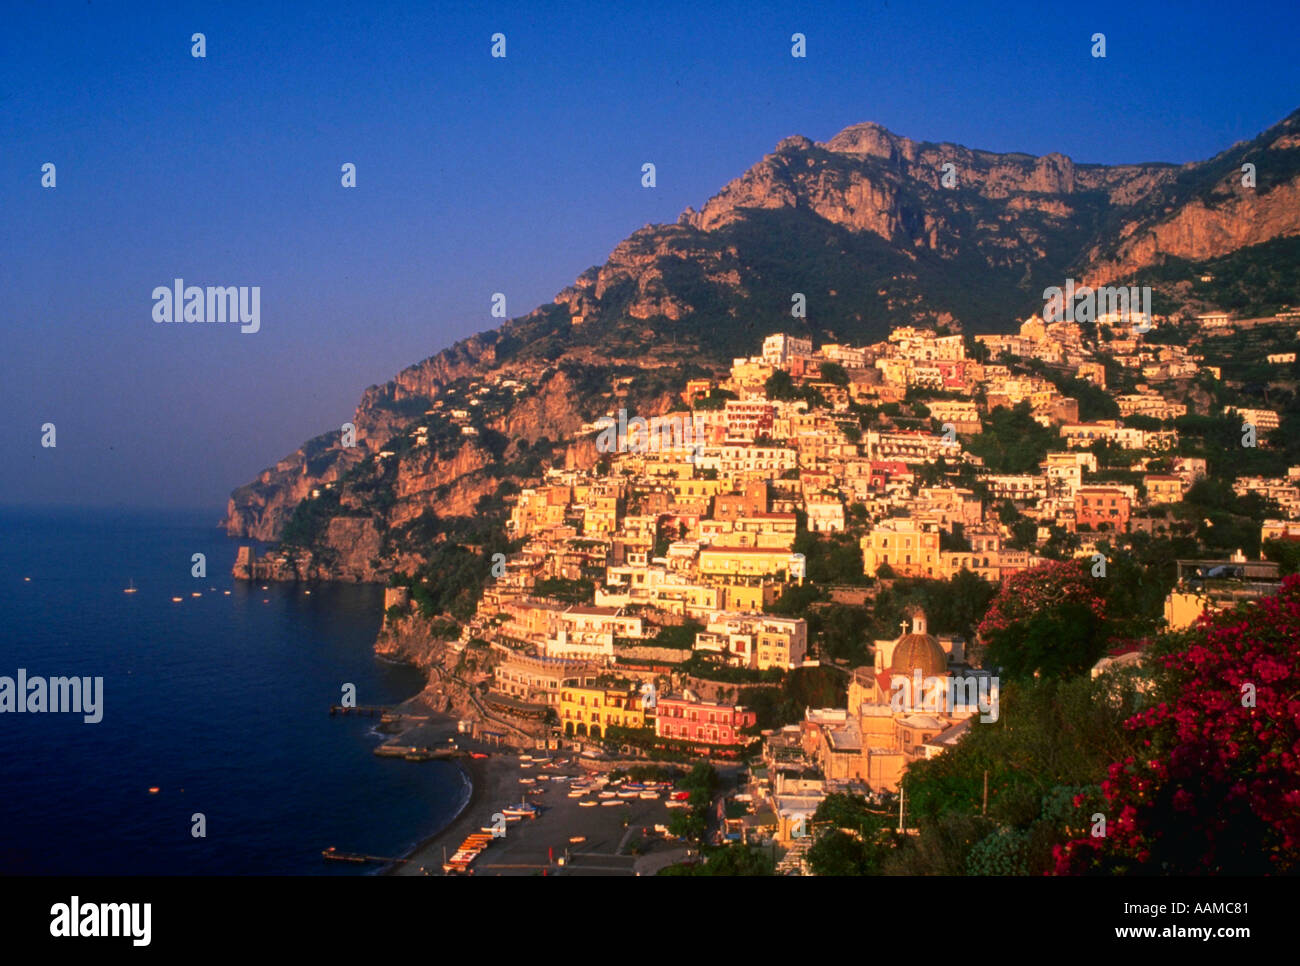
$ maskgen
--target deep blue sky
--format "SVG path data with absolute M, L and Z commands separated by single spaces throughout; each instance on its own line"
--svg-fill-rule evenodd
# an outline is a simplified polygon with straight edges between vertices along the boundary
M 228 492 L 314 435 L 348 420 L 363 389 L 471 333 L 492 327 L 490 293 L 505 291 L 511 316 L 548 299 L 635 229 L 700 204 L 794 132 L 822 141 L 853 122 L 876 121 L 903 135 L 1000 151 L 1061 152 L 1086 163 L 1201 160 L 1265 128 L 1300 106 L 1299 17 L 1295 4 L 939 3 L 494 5 L 462 9 L 460 4 L 318 4 L 290 13 L 267 4 L 41 4 L 7 12 L 0 36 L 0 286 L 4 316 L 0 504 L 223 506 Z M 262 331 L 153 323 L 151 291 L 179 276 L 196 285 L 261 285 Z M 1107 34 L 1107 59 L 1088 56 L 1092 32 Z M 640 188 L 642 162 L 657 163 L 658 188 Z M 58 448 L 40 448 L 40 424 L 57 424 Z M 358 164 L 358 188 L 340 187 L 342 162 Z M 507 34 L 508 58 L 491 59 L 489 36 Z M 790 57 L 792 32 L 808 35 L 808 58 Z M 57 164 L 57 189 L 40 187 L 41 164 Z M 206 33 L 207 59 L 190 57 L 190 35 Z

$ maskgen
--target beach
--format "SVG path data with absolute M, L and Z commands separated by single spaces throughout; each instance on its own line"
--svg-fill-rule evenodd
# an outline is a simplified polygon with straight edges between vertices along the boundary
M 654 825 L 666 826 L 673 813 L 662 799 L 612 799 L 617 805 L 594 804 L 583 807 L 580 800 L 568 797 L 569 783 L 555 778 L 591 774 L 573 757 L 556 758 L 546 766 L 523 761 L 519 754 L 495 750 L 483 759 L 467 758 L 459 760 L 474 788 L 457 819 L 412 850 L 404 862 L 384 871 L 396 875 L 442 875 L 442 861 L 468 836 L 494 826 L 493 816 L 509 805 L 518 803 L 526 788 L 544 788 L 540 793 L 522 796 L 542 809 L 538 817 L 507 825 L 504 836 L 493 841 L 470 867 L 473 875 L 637 875 L 685 857 L 686 847 L 654 833 Z M 534 785 L 520 784 L 520 778 L 534 778 Z M 639 843 L 641 855 L 632 854 L 631 847 Z M 583 800 L 597 801 L 594 792 Z

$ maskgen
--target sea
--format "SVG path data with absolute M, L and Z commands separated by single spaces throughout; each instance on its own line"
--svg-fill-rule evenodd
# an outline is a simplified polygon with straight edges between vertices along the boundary
M 34 510 L 0 509 L 0 675 L 102 677 L 101 721 L 89 723 L 75 713 L 0 713 L 0 874 L 119 875 L 359 875 L 380 868 L 323 860 L 323 848 L 394 858 L 448 824 L 470 794 L 464 775 L 453 763 L 380 759 L 371 752 L 382 740 L 376 719 L 328 714 L 353 684 L 358 705 L 392 705 L 419 692 L 424 677 L 412 668 L 380 661 L 372 650 L 381 619 L 383 588 L 364 585 L 254 583 L 233 580 L 230 573 L 238 544 L 215 526 L 221 511 Z M 207 576 L 194 577 L 195 554 L 203 554 Z

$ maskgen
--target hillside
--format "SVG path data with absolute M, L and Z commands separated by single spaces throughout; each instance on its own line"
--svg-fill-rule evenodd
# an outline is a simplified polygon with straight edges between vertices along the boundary
M 734 356 L 755 351 L 763 336 L 780 330 L 810 335 L 815 342 L 871 343 L 901 323 L 939 324 L 971 332 L 999 331 L 1042 307 L 1042 290 L 1068 277 L 1099 283 L 1160 276 L 1163 311 L 1206 304 L 1207 292 L 1165 277 L 1197 262 L 1259 252 L 1271 261 L 1267 276 L 1291 286 L 1271 263 L 1300 232 L 1300 110 L 1265 132 L 1206 161 L 1180 166 L 1157 163 L 1112 166 L 1077 164 L 1062 155 L 999 154 L 902 138 L 875 124 L 853 125 L 823 144 L 792 136 L 697 210 L 687 209 L 674 224 L 642 227 L 548 303 L 495 329 L 464 340 L 365 391 L 356 412 L 357 446 L 344 449 L 337 430 L 314 438 L 232 494 L 224 524 L 230 535 L 298 544 L 314 551 L 305 574 L 372 581 L 426 561 L 428 546 L 469 518 L 490 519 L 502 496 L 545 464 L 589 463 L 595 456 L 589 439 L 570 445 L 580 425 L 621 407 L 646 416 L 665 411 L 690 376 L 724 371 Z M 806 295 L 807 319 L 791 319 L 791 295 Z M 1257 187 L 1241 187 L 1241 164 L 1256 164 Z M 457 407 L 469 412 L 470 435 L 448 417 Z M 1232 278 L 1250 277 L 1249 267 L 1233 263 Z M 948 163 L 956 185 L 942 183 Z

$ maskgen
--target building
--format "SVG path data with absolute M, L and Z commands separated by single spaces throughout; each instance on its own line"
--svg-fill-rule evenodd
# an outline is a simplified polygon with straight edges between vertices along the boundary
M 932 577 L 938 573 L 940 566 L 940 541 L 937 527 L 923 524 L 911 518 L 895 518 L 882 521 L 859 540 L 864 560 L 864 573 L 875 576 L 880 567 L 887 565 L 897 576 Z
M 756 712 L 739 705 L 727 705 L 697 700 L 687 692 L 682 696 L 660 696 L 656 701 L 655 728 L 658 737 L 694 743 L 721 746 L 733 746 L 745 744 L 748 738 L 741 734 L 742 729 L 753 727 L 757 721 Z
M 762 361 L 775 368 L 786 368 L 794 359 L 810 360 L 813 355 L 811 339 L 783 334 L 775 334 L 765 338 L 762 347 Z
M 801 618 L 789 618 L 763 614 L 720 612 L 710 616 L 706 629 L 696 635 L 695 650 L 717 654 L 726 664 L 760 670 L 771 668 L 792 669 L 801 665 L 807 655 L 807 622 Z
M 1075 523 L 1077 528 L 1086 527 L 1094 531 L 1128 532 L 1131 502 L 1128 496 L 1120 489 L 1109 487 L 1082 487 L 1075 493 Z
M 606 687 L 581 687 L 574 684 L 561 687 L 557 712 L 565 735 L 570 736 L 602 738 L 610 726 L 634 729 L 647 727 L 647 716 L 639 690 L 635 689 Z
M 642 617 L 625 615 L 619 606 L 571 605 L 559 614 L 552 633 L 544 643 L 543 651 L 546 657 L 606 661 L 613 657 L 615 638 L 638 639 L 644 637 Z
M 1181 476 L 1166 474 L 1146 474 L 1143 478 L 1149 504 L 1165 504 L 1181 502 L 1183 494 L 1188 486 Z

